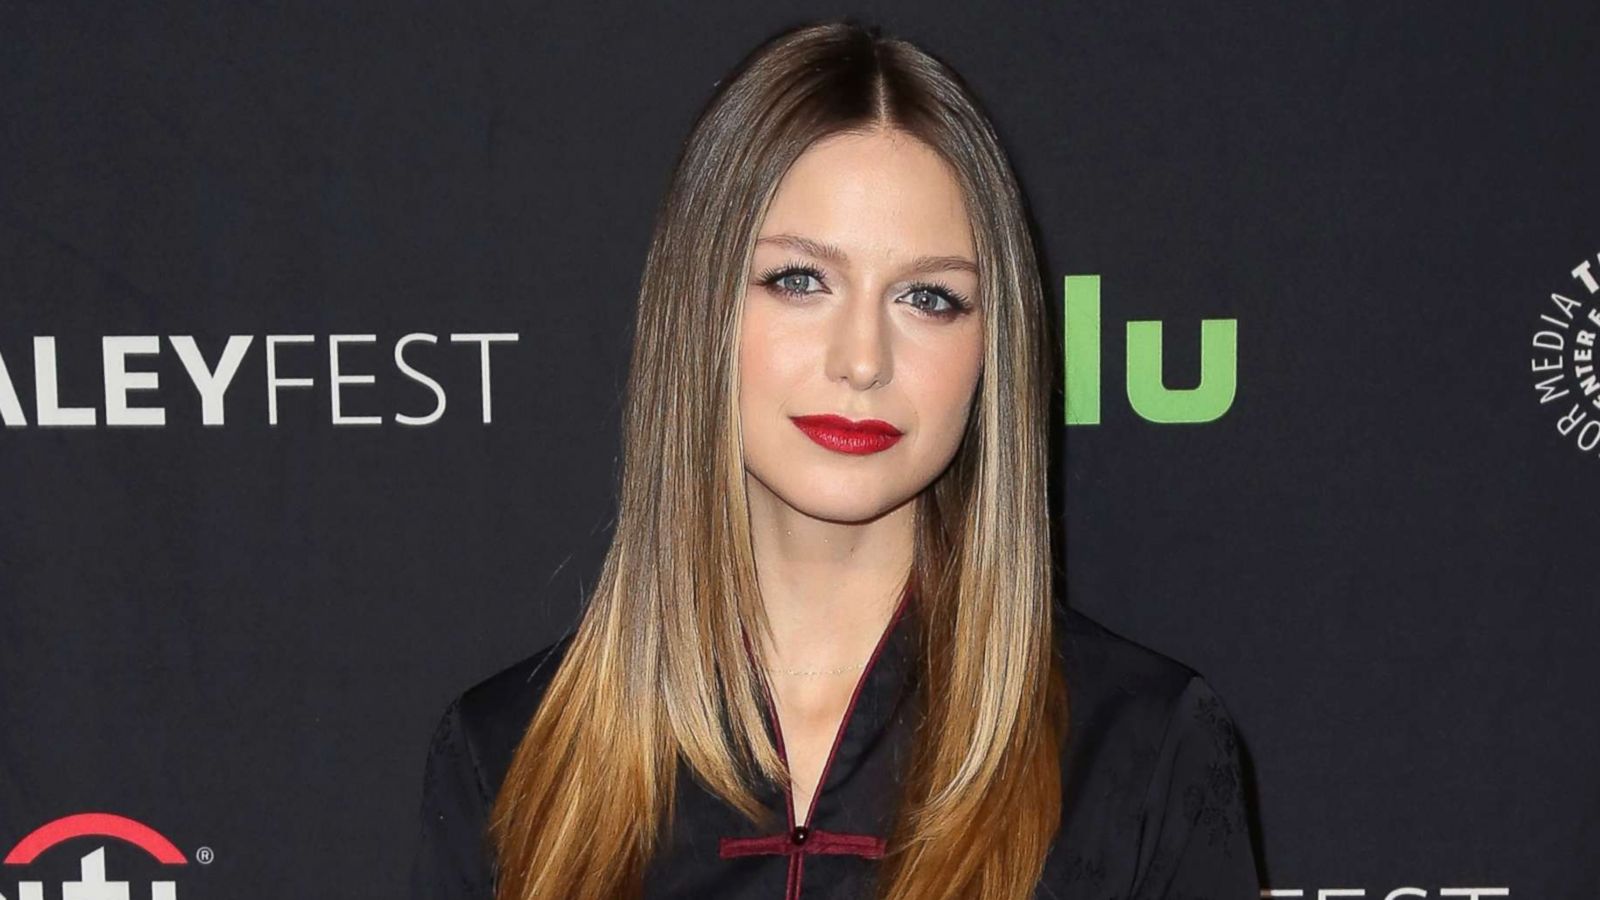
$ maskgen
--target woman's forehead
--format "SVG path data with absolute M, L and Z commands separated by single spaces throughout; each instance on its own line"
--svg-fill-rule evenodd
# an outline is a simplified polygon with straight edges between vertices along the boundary
M 950 166 L 939 154 L 918 140 L 875 134 L 835 136 L 810 147 L 790 168 L 779 185 L 757 235 L 763 245 L 776 246 L 781 235 L 812 242 L 808 247 L 790 239 L 786 249 L 804 251 L 823 258 L 842 255 L 852 260 L 943 256 L 972 258 L 974 250 L 963 191 Z M 818 253 L 819 248 L 836 252 Z

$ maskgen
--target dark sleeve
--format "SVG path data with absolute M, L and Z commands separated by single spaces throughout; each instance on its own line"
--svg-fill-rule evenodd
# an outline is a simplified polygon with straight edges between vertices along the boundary
M 419 835 L 411 870 L 411 900 L 492 900 L 493 888 L 486 832 L 489 804 L 484 792 L 476 758 L 462 726 L 459 697 L 447 706 L 432 736 L 423 774 Z
M 1202 677 L 1193 675 L 1179 696 L 1165 732 L 1144 803 L 1138 872 L 1133 893 L 1134 900 L 1257 900 L 1260 891 L 1245 806 L 1236 727 L 1224 706 Z

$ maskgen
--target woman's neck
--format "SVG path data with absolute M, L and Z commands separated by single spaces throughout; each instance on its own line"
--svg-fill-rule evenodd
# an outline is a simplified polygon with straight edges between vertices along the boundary
M 828 522 L 803 514 L 758 485 L 751 485 L 751 525 L 760 591 L 772 632 L 773 646 L 767 648 L 766 666 L 787 669 L 830 669 L 862 664 L 877 643 L 898 604 L 914 553 L 912 501 L 872 520 L 859 523 Z

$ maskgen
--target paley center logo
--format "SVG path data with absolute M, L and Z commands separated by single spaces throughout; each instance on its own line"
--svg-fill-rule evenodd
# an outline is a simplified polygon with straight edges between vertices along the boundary
M 1600 445 L 1600 374 L 1596 370 L 1596 338 L 1600 331 L 1600 306 L 1595 303 L 1600 284 L 1591 260 L 1584 260 L 1569 273 L 1582 292 L 1573 297 L 1554 292 L 1549 299 L 1553 309 L 1538 316 L 1542 324 L 1533 336 L 1532 347 L 1539 352 L 1530 361 L 1540 404 L 1557 404 L 1555 409 L 1563 411 L 1556 421 L 1557 431 L 1585 453 L 1594 452 Z
M 45 853 L 64 843 L 85 838 L 111 838 L 136 848 L 163 868 L 185 866 L 190 862 L 173 842 L 149 826 L 128 817 L 109 813 L 81 813 L 63 817 L 42 825 L 21 839 L 0 861 L 0 868 L 9 878 L 20 867 L 31 867 Z M 63 882 L 60 886 L 60 900 L 138 900 L 129 882 L 108 880 L 106 866 L 106 845 L 104 841 L 79 859 L 80 880 Z M 17 882 L 18 900 L 46 900 L 45 882 L 24 877 Z M 176 881 L 163 879 L 150 881 L 149 900 L 177 900 Z M 195 856 L 203 863 L 209 860 L 210 850 L 202 847 Z M 10 900 L 5 893 L 0 893 L 0 900 Z

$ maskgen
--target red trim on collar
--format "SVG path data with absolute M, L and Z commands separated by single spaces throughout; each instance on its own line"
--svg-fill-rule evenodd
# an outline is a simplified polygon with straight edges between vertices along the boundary
M 809 828 L 804 842 L 796 843 L 789 832 L 767 836 L 738 838 L 722 837 L 719 841 L 719 857 L 723 859 L 764 854 L 815 854 L 854 855 L 876 859 L 885 856 L 886 839 L 873 835 L 833 832 Z

